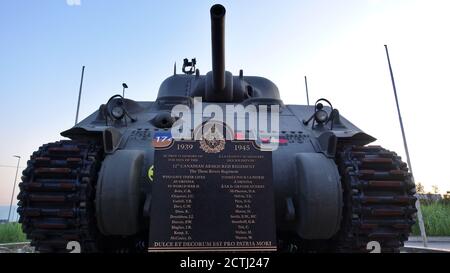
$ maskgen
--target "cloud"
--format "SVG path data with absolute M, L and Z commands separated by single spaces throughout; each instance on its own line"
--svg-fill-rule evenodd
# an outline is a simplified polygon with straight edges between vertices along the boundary
M 80 6 L 81 4 L 81 0 L 66 0 L 67 5 L 72 6 Z

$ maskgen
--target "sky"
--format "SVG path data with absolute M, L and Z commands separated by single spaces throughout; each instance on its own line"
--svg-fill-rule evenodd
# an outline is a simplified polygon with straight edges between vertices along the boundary
M 276 1 L 247 0 L 233 1 L 65 0 L 0 0 L 0 115 L 2 119 L 2 128 L 0 136 L 0 205 L 9 204 L 12 191 L 17 160 L 13 155 L 21 155 L 20 170 L 25 166 L 30 154 L 42 144 L 62 139 L 59 133 L 74 125 L 81 67 L 86 66 L 80 112 L 80 120 L 93 112 L 113 94 L 120 93 L 122 81 L 128 84 L 127 96 L 137 101 L 154 101 L 161 81 L 172 74 L 174 61 L 181 68 L 183 58 L 197 58 L 197 66 L 203 74 L 211 69 L 210 28 L 209 8 L 217 2 L 226 6 L 226 69 L 236 75 L 242 67 L 244 74 L 267 77 L 277 85 L 285 104 L 306 104 L 303 76 L 307 75 L 311 102 L 325 96 L 342 115 L 366 132 L 378 139 L 375 143 L 396 152 L 406 160 L 383 44 L 388 44 L 416 182 L 421 182 L 427 191 L 436 184 L 441 192 L 450 191 L 450 172 L 446 169 L 450 150 L 447 139 L 450 132 L 448 122 L 450 46 L 450 1 L 420 0 L 310 0 Z

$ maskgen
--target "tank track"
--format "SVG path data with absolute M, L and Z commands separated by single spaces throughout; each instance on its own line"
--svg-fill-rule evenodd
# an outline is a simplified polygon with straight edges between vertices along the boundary
M 338 232 L 334 251 L 339 252 L 369 252 L 367 245 L 371 240 L 379 243 L 381 247 L 381 252 L 398 252 L 403 243 L 408 239 L 415 217 L 416 210 L 415 205 L 416 200 L 415 193 L 415 186 L 408 171 L 406 163 L 402 162 L 399 156 L 379 146 L 351 146 L 344 149 L 340 154 L 338 161 L 339 168 L 342 178 L 344 197 L 343 217 L 340 231 Z
M 21 190 L 18 196 L 19 202 L 18 211 L 24 232 L 31 241 L 31 245 L 39 252 L 70 252 L 66 248 L 69 241 L 76 241 L 80 243 L 82 252 L 97 252 L 99 245 L 99 234 L 96 227 L 94 201 L 95 203 L 95 187 L 98 172 L 102 158 L 102 149 L 94 143 L 69 141 L 61 141 L 42 145 L 38 151 L 34 152 L 27 163 L 27 167 L 23 172 L 22 181 L 19 185 Z
M 101 236 L 96 228 L 95 213 L 95 184 L 103 155 L 101 148 L 92 143 L 68 141 L 61 141 L 44 145 L 31 156 L 23 173 L 20 187 L 18 212 L 23 229 L 31 243 L 40 252 L 69 252 L 66 248 L 69 241 L 79 241 L 83 253 L 101 251 Z M 377 146 L 352 146 L 344 148 L 337 160 L 342 178 L 344 197 L 343 217 L 340 231 L 327 245 L 332 247 L 328 250 L 339 252 L 368 252 L 367 243 L 374 240 L 380 243 L 382 252 L 397 252 L 407 239 L 414 221 L 415 207 L 415 188 L 405 163 L 394 153 Z

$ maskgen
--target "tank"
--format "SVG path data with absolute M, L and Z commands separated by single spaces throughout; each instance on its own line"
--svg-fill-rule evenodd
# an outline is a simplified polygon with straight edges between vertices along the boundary
M 224 250 L 236 251 L 237 244 L 245 251 L 312 252 L 370 252 L 373 245 L 379 245 L 382 252 L 397 252 L 409 235 L 415 216 L 415 186 L 406 165 L 397 154 L 378 146 L 368 145 L 376 139 L 362 131 L 339 113 L 327 99 L 320 99 L 313 106 L 284 104 L 275 84 L 266 78 L 245 75 L 241 69 L 236 76 L 225 69 L 225 8 L 219 4 L 210 8 L 211 22 L 212 70 L 203 76 L 196 67 L 196 60 L 184 60 L 182 73 L 176 72 L 162 82 L 155 101 L 135 101 L 117 94 L 111 97 L 95 112 L 71 128 L 60 133 L 67 139 L 43 145 L 31 155 L 23 174 L 18 197 L 20 222 L 32 245 L 40 252 L 123 252 L 178 251 L 180 246 L 193 251 Z M 250 116 L 264 113 L 271 126 L 270 130 L 251 129 L 237 130 L 233 123 L 250 123 Z M 226 109 L 245 110 L 243 114 L 230 115 Z M 217 112 L 225 111 L 226 121 L 220 122 Z

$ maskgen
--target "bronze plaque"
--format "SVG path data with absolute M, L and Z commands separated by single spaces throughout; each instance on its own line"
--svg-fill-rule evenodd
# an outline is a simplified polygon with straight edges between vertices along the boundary
M 276 233 L 274 209 L 274 194 L 272 186 L 272 159 L 271 152 L 259 150 L 253 141 L 227 141 L 223 140 L 203 141 L 170 141 L 155 150 L 154 178 L 152 188 L 152 201 L 148 252 L 173 251 L 276 251 Z

